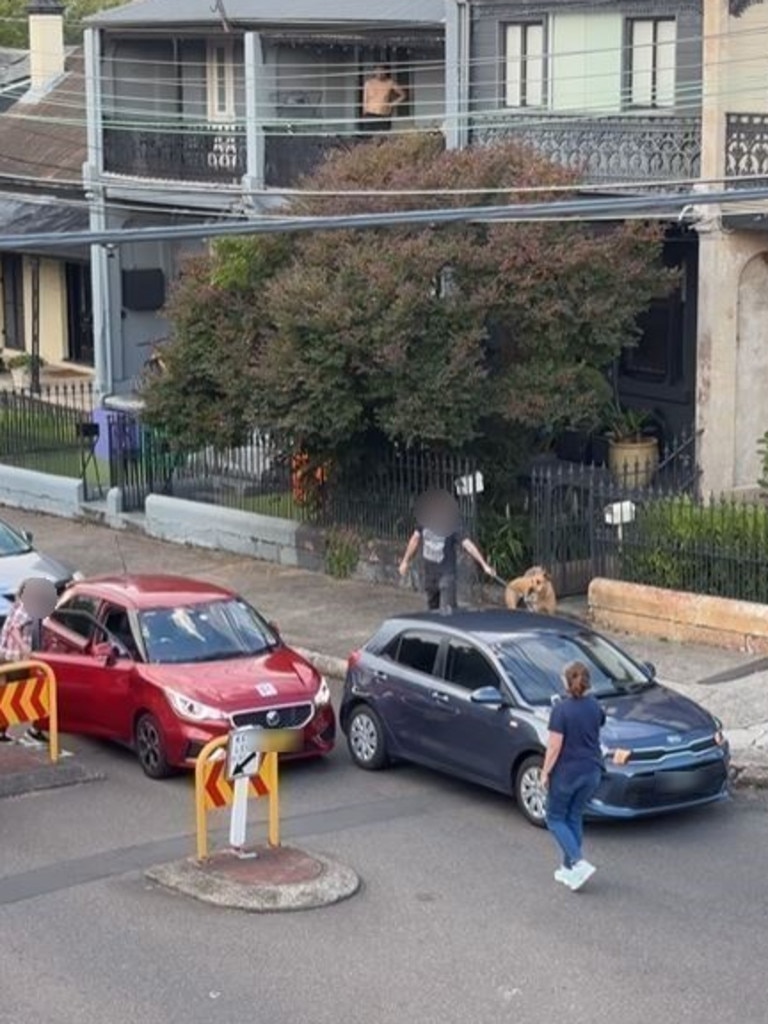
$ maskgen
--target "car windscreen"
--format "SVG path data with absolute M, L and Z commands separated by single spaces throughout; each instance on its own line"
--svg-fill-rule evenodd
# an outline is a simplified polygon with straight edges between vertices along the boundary
M 5 523 L 0 521 L 0 557 L 10 556 L 28 553 L 32 549 L 27 540 Z
M 278 637 L 258 613 L 245 602 L 236 598 L 216 601 L 178 607 L 144 610 L 139 613 L 139 622 L 148 660 L 160 664 L 206 662 L 262 654 L 279 644 Z
M 554 632 L 527 635 L 502 642 L 496 649 L 497 656 L 510 679 L 528 703 L 534 705 L 548 704 L 554 695 L 564 695 L 563 671 L 573 661 L 583 662 L 589 669 L 592 693 L 598 698 L 633 692 L 654 685 L 643 670 L 619 649 L 595 633 L 586 631 L 578 634 L 561 635 Z

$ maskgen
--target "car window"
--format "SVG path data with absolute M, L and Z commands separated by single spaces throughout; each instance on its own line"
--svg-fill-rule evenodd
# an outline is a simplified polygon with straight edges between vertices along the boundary
M 141 611 L 138 616 L 142 639 L 148 660 L 153 663 L 186 663 L 212 661 L 260 655 L 279 645 L 279 638 L 261 616 L 243 600 L 234 598 L 200 603 L 187 606 L 154 608 Z
M 473 690 L 489 686 L 500 687 L 500 680 L 498 674 L 483 653 L 473 646 L 459 641 L 451 641 L 448 646 L 445 674 L 446 680 L 469 690 Z
M 134 635 L 127 609 L 118 605 L 107 604 L 102 613 L 102 619 L 104 627 L 110 636 L 117 640 L 134 659 L 139 659 L 139 648 Z
M 404 666 L 429 675 L 434 674 L 441 639 L 428 635 L 412 633 L 406 633 L 401 636 L 393 655 L 395 661 Z
M 99 599 L 83 595 L 73 595 L 72 597 L 60 604 L 51 616 L 51 620 L 86 639 L 91 637 L 94 627 L 94 620 L 99 604 Z
M 0 521 L 0 557 L 17 555 L 26 553 L 30 551 L 31 547 L 27 540 L 6 523 Z
M 497 653 L 505 670 L 529 704 L 547 704 L 554 695 L 563 695 L 565 691 L 562 680 L 564 670 L 570 662 L 583 661 L 589 668 L 592 692 L 599 698 L 635 691 L 653 685 L 641 669 L 622 651 L 597 634 L 586 631 L 580 634 L 562 635 L 549 632 L 517 637 L 500 645 Z

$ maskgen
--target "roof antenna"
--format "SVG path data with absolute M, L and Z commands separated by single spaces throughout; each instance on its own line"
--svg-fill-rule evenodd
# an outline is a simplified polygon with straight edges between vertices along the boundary
M 224 4 L 224 0 L 214 0 L 214 5 L 210 8 L 213 14 L 218 14 L 221 21 L 224 31 L 228 33 L 232 31 L 232 28 Z
M 128 576 L 129 574 L 126 562 L 119 540 L 117 536 L 115 536 L 115 543 L 122 567 L 124 576 Z

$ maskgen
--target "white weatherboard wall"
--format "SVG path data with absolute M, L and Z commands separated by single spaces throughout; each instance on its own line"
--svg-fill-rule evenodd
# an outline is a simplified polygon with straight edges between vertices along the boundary
M 79 517 L 84 498 L 82 482 L 78 480 L 0 464 L 0 505 L 4 505 L 71 518 Z
M 550 25 L 551 34 L 549 75 L 551 83 L 551 106 L 553 110 L 565 112 L 589 111 L 595 114 L 619 112 L 621 107 L 623 28 L 623 19 L 621 13 L 569 13 L 553 15 Z

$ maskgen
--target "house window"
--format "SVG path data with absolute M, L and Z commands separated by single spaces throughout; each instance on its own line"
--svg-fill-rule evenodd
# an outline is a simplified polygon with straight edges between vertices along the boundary
M 14 254 L 2 254 L 0 269 L 2 276 L 3 317 L 4 333 L 3 344 L 7 349 L 24 350 L 25 346 L 24 327 L 24 298 L 23 275 L 23 261 L 21 256 Z
M 208 114 L 209 120 L 215 123 L 232 120 L 235 116 L 235 102 L 233 49 L 231 43 L 227 42 L 221 43 L 210 43 L 208 54 Z
M 637 19 L 629 21 L 629 102 L 631 106 L 647 108 L 673 107 L 675 100 L 676 42 L 676 24 L 675 19 Z
M 528 22 L 506 25 L 505 76 L 505 102 L 508 107 L 542 107 L 545 103 L 545 28 L 543 22 Z

